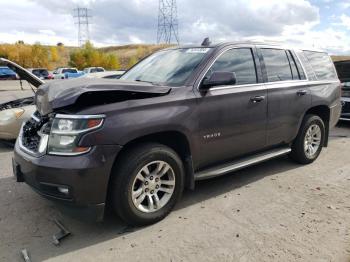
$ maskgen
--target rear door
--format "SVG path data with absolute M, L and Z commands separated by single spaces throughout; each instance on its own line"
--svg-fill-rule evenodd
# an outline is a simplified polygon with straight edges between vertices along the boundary
M 267 145 L 270 146 L 291 142 L 296 136 L 302 118 L 306 110 L 311 104 L 311 95 L 306 77 L 299 60 L 291 50 L 267 47 L 261 47 L 258 49 L 263 65 L 263 74 L 268 94 L 268 110 L 267 133 Z
M 262 82 L 259 62 L 254 47 L 245 47 L 235 48 L 231 47 L 226 49 L 217 56 L 211 65 L 205 71 L 204 78 L 209 77 L 213 71 L 217 71 L 234 72 L 237 79 L 236 85 L 216 86 L 206 91 L 199 91 L 198 114 L 199 112 L 199 137 L 201 153 L 199 167 L 207 166 L 213 164 L 226 161 L 239 156 L 261 149 L 265 146 L 266 142 L 267 102 L 267 92 Z

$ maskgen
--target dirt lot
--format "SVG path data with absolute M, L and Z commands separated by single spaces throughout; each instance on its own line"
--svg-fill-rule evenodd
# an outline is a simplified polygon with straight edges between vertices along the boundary
M 23 248 L 27 248 L 31 255 L 32 261 L 198 261 L 350 261 L 350 124 L 342 124 L 333 131 L 330 145 L 315 163 L 307 166 L 296 165 L 286 157 L 258 165 L 224 177 L 198 183 L 195 192 L 187 192 L 174 211 L 164 220 L 157 224 L 142 228 L 128 228 L 111 214 L 107 215 L 106 222 L 99 224 L 81 222 L 66 215 L 62 215 L 51 202 L 41 198 L 24 184 L 15 183 L 12 177 L 11 164 L 12 148 L 5 145 L 0 146 L 0 261 L 21 261 L 19 251 Z M 52 221 L 58 216 L 74 234 L 62 242 L 58 248 L 51 243 L 53 233 L 59 231 Z

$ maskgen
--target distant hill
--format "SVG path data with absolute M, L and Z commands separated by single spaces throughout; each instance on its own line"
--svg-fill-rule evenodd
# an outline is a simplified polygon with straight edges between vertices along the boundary
M 332 59 L 335 63 L 335 61 L 339 61 L 350 60 L 350 56 L 339 56 L 333 55 L 335 56 L 331 56 Z

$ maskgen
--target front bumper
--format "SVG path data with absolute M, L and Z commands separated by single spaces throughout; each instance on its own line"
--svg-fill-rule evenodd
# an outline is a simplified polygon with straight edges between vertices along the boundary
M 341 115 L 340 120 L 346 121 L 350 121 L 350 98 L 348 97 L 342 97 L 341 99 L 342 107 L 342 111 Z
M 84 215 L 88 214 L 95 217 L 94 220 L 102 220 L 104 212 L 104 208 L 106 200 L 110 175 L 114 161 L 122 146 L 114 145 L 95 146 L 89 153 L 78 156 L 60 156 L 46 155 L 39 157 L 34 157 L 28 154 L 21 149 L 17 141 L 15 146 L 13 162 L 14 173 L 18 182 L 25 182 L 41 195 L 47 198 L 63 203 L 67 207 L 74 207 L 68 209 L 77 211 L 81 210 Z M 61 189 L 65 189 L 64 194 Z

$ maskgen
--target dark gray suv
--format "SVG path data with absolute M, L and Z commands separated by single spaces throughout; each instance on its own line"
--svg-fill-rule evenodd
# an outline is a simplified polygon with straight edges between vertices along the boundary
M 160 51 L 142 60 L 122 76 L 120 80 L 98 79 L 77 79 L 61 82 L 53 82 L 42 85 L 36 93 L 37 112 L 23 126 L 16 143 L 13 162 L 14 172 L 19 182 L 25 182 L 42 195 L 82 210 L 94 211 L 97 219 L 102 219 L 106 203 L 110 205 L 123 220 L 130 224 L 141 225 L 153 223 L 165 217 L 179 199 L 185 187 L 193 189 L 196 181 L 222 175 L 276 157 L 288 154 L 294 160 L 302 164 L 312 163 L 327 144 L 329 131 L 338 121 L 341 110 L 341 86 L 332 62 L 326 53 L 306 50 L 298 50 L 281 46 L 256 43 L 225 43 L 216 45 L 204 44 L 200 46 L 178 47 Z

